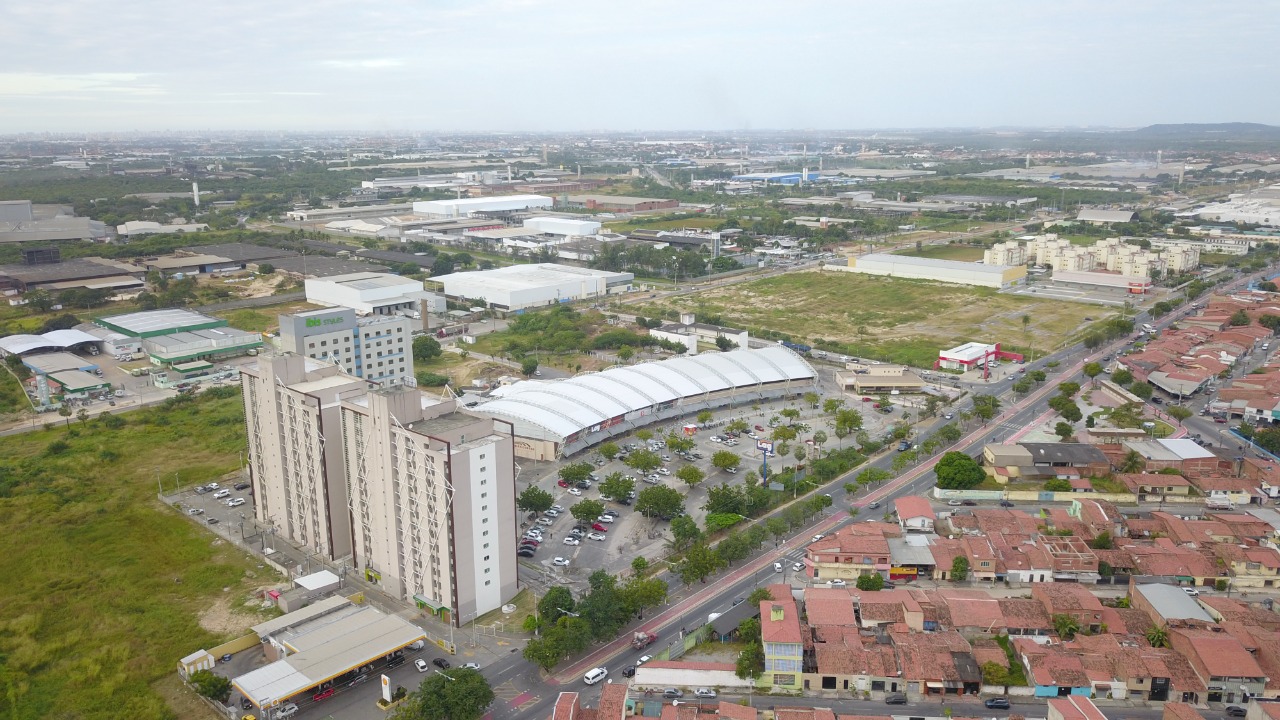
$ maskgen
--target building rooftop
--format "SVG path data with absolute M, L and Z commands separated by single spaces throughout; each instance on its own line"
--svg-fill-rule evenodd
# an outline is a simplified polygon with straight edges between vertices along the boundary
M 118 330 L 134 337 L 171 332 L 196 326 L 211 327 L 225 325 L 227 321 L 179 308 L 158 309 L 101 318 L 96 322 L 110 329 Z
M 1030 454 L 1034 463 L 1049 463 L 1060 464 L 1064 463 L 1078 465 L 1100 463 L 1108 463 L 1107 457 L 1099 449 L 1091 445 L 1083 443 L 1020 443 Z
M 1214 620 L 1195 599 L 1188 595 L 1180 588 L 1160 583 L 1136 584 L 1134 591 L 1143 597 L 1164 620 L 1194 620 L 1210 623 Z

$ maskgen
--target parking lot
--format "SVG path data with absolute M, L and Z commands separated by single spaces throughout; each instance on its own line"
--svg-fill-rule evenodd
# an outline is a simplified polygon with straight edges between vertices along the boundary
M 810 407 L 799 397 L 725 409 L 714 413 L 710 426 L 693 434 L 692 461 L 660 445 L 653 450 L 665 461 L 655 477 L 647 478 L 620 459 L 608 460 L 600 456 L 596 448 L 556 463 L 531 463 L 526 472 L 537 479 L 532 482 L 552 494 L 555 504 L 564 510 L 539 526 L 535 515 L 522 516 L 521 533 L 533 527 L 542 530 L 541 544 L 531 557 L 521 559 L 523 564 L 540 572 L 548 584 L 571 584 L 582 582 L 598 568 L 615 575 L 629 571 L 632 560 L 639 555 L 653 561 L 667 554 L 666 543 L 670 537 L 669 522 L 635 513 L 634 506 L 603 499 L 597 489 L 599 481 L 616 472 L 636 478 L 635 492 L 659 485 L 672 488 L 685 496 L 685 511 L 703 527 L 708 488 L 723 483 L 742 483 L 752 469 L 758 474 L 765 459 L 754 438 L 745 433 L 730 444 L 723 441 L 724 426 L 739 418 L 748 424 L 750 433 L 767 440 L 771 431 L 768 422 L 786 408 L 794 408 L 802 413 L 796 422 L 808 424 L 811 429 L 791 444 L 793 449 L 818 430 L 824 430 L 830 438 L 823 450 L 829 451 L 853 444 L 852 436 L 839 443 L 832 431 L 832 418 L 821 410 L 823 400 L 839 397 L 845 400 L 845 406 L 861 412 L 867 434 L 877 439 L 902 417 L 903 409 L 895 406 L 887 413 L 876 412 L 858 396 L 840 393 L 830 381 L 820 384 L 818 409 Z M 603 523 L 604 533 L 584 527 L 578 545 L 566 545 L 564 540 L 578 523 L 567 510 L 583 499 L 601 500 L 607 509 L 618 513 L 613 523 Z M 558 485 L 558 470 L 566 464 L 589 462 L 597 479 L 582 490 Z M 712 466 L 714 453 L 725 449 L 737 453 L 741 459 L 737 474 Z M 692 488 L 676 475 L 685 465 L 696 465 L 704 474 L 704 480 Z M 623 449 L 650 449 L 650 444 L 632 433 L 612 439 Z M 672 433 L 683 434 L 683 423 L 649 426 L 655 443 Z M 794 457 L 770 457 L 769 472 L 797 463 Z M 589 539 L 587 532 L 599 532 L 603 540 Z M 568 563 L 556 565 L 557 556 Z

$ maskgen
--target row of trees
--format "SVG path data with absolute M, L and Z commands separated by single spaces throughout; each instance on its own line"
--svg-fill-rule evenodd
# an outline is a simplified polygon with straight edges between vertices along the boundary
M 611 640 L 635 617 L 642 617 L 645 609 L 661 605 L 666 601 L 668 588 L 666 582 L 639 574 L 624 584 L 620 584 L 617 578 L 599 569 L 588 578 L 590 591 L 577 601 L 568 587 L 560 586 L 551 587 L 537 604 L 537 613 L 526 620 L 525 630 L 539 634 L 525 646 L 523 657 L 548 672 L 566 658 L 584 651 L 593 643 Z

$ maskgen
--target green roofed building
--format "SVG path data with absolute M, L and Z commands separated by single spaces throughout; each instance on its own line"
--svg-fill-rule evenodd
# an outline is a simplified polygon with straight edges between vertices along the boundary
M 263 344 L 262 335 L 229 327 L 226 320 L 178 308 L 161 309 L 102 318 L 96 321 L 98 325 L 130 337 L 142 339 L 142 350 L 148 354 L 153 364 L 165 366 L 195 362 L 205 362 L 252 353 Z
M 222 327 L 228 325 L 225 319 L 208 316 L 185 309 L 170 308 L 165 309 L 132 313 L 97 319 L 96 324 L 131 337 L 144 338 Z

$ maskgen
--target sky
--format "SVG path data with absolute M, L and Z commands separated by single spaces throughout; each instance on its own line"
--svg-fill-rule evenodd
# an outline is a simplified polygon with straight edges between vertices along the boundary
M 0 22 L 0 133 L 187 130 L 402 131 L 639 131 L 976 127 L 1137 127 L 1155 123 L 1247 121 L 1280 124 L 1279 62 L 1280 0 L 1070 0 L 773 0 L 437 0 L 360 2 L 327 0 L 181 0 L 9 0 Z

